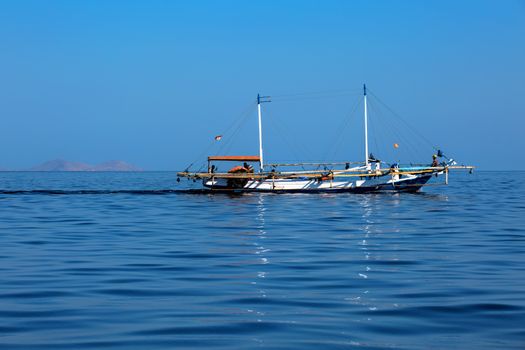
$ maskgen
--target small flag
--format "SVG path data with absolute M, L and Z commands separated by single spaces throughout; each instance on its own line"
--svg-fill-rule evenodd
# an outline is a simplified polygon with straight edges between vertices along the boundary
M 222 135 L 218 135 L 217 136 L 216 135 L 214 139 L 216 140 L 214 141 L 220 141 L 222 139 Z

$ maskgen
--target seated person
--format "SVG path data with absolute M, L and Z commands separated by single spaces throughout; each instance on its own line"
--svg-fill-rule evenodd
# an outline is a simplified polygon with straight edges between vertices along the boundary
M 437 155 L 433 154 L 435 155 L 432 156 L 433 160 L 431 164 L 431 167 L 438 167 L 439 165 L 438 158 L 437 160 Z

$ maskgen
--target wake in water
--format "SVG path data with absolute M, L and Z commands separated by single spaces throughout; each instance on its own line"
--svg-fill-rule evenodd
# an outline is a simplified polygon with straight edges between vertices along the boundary
M 388 192 L 378 193 L 380 192 L 360 193 L 343 192 L 337 193 L 328 193 L 324 191 L 317 191 L 311 190 L 302 192 L 292 191 L 267 192 L 245 191 L 240 191 L 228 189 L 170 189 L 142 190 L 138 189 L 134 190 L 129 189 L 127 190 L 63 190 L 43 189 L 41 190 L 0 190 L 0 195 L 44 195 L 56 196 L 87 195 L 174 195 L 178 194 L 207 195 L 219 195 L 238 196 L 259 194 L 260 195 L 312 195 L 321 196 L 352 195 L 369 195 L 378 196 L 394 195 L 398 197 L 399 193 L 393 192 Z M 407 192 L 406 194 L 429 197 L 434 198 L 443 199 L 443 195 L 439 194 L 420 192 Z
M 96 195 L 119 194 L 144 195 L 156 195 L 175 194 L 192 193 L 196 194 L 203 193 L 209 193 L 209 191 L 197 189 L 180 189 L 176 190 L 172 189 L 162 189 L 158 190 L 0 190 L 0 195 L 25 195 L 23 194 L 32 195 Z

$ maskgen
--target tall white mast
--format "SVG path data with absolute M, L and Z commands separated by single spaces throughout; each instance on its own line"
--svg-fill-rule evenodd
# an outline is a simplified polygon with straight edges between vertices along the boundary
M 363 87 L 364 97 L 364 121 L 365 141 L 365 166 L 368 167 L 369 163 L 368 142 L 368 130 L 367 103 L 366 86 L 364 83 Z
M 263 157 L 262 136 L 262 126 L 261 105 L 261 98 L 259 94 L 258 93 L 257 98 L 258 115 L 259 141 L 259 149 L 260 165 L 260 169 L 261 173 L 264 169 L 263 168 Z

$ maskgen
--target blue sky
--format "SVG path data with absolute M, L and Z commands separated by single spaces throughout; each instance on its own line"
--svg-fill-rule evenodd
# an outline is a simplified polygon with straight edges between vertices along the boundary
M 361 106 L 352 114 L 363 83 L 419 133 L 415 134 L 371 97 L 371 151 L 387 161 L 429 161 L 434 144 L 461 162 L 477 165 L 482 169 L 524 169 L 525 124 L 525 2 L 516 0 L 492 1 L 172 1 L 28 1 L 0 1 L 0 112 L 2 124 L 0 167 L 18 169 L 56 158 L 95 163 L 118 158 L 150 170 L 179 170 L 210 153 L 222 152 L 256 154 L 257 136 L 254 102 L 257 93 L 274 96 L 273 102 L 264 105 L 264 145 L 267 161 L 312 160 L 357 160 L 363 158 Z M 251 112 L 233 142 L 226 131 L 245 111 Z M 226 135 L 218 144 L 212 141 L 216 134 Z M 392 142 L 399 142 L 399 149 L 393 149 Z

